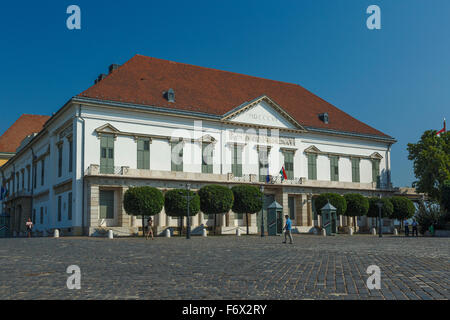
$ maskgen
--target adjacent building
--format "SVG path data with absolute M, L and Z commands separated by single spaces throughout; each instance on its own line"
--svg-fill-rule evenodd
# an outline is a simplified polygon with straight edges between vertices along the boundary
M 135 234 L 140 226 L 140 219 L 127 215 L 123 207 L 123 195 L 130 186 L 151 185 L 164 191 L 174 188 L 185 188 L 188 182 L 193 190 L 212 183 L 225 185 L 250 184 L 264 189 L 266 206 L 275 200 L 283 206 L 283 213 L 291 215 L 296 232 L 309 232 L 321 222 L 313 207 L 312 196 L 325 192 L 349 193 L 358 192 L 368 196 L 389 195 L 394 191 L 391 184 L 390 153 L 395 139 L 356 119 L 298 85 L 137 55 L 122 65 L 110 65 L 108 74 L 100 74 L 93 86 L 72 98 L 48 120 L 38 134 L 24 141 L 13 157 L 2 168 L 2 185 L 10 191 L 2 206 L 10 216 L 10 231 L 17 233 L 25 231 L 24 219 L 31 216 L 39 233 L 46 235 L 57 227 L 63 234 L 90 235 L 112 229 L 119 234 Z M 244 217 L 230 211 L 219 218 L 219 232 L 234 233 L 237 227 L 245 225 Z M 186 222 L 166 215 L 164 210 L 154 218 L 158 233 Z M 190 219 L 194 231 L 213 224 L 213 217 L 200 213 Z M 260 230 L 261 218 L 258 213 L 250 218 L 250 229 L 254 234 Z M 339 226 L 347 226 L 351 220 L 341 216 Z M 284 168 L 287 180 L 280 174 Z M 358 224 L 366 224 L 364 217 Z

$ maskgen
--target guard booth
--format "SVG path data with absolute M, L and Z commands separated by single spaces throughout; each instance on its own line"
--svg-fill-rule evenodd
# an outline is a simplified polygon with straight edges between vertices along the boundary
M 267 221 L 268 225 L 268 235 L 271 236 L 281 235 L 282 234 L 283 224 L 283 208 L 278 202 L 274 201 L 267 207 L 268 213 Z
M 326 230 L 326 234 L 328 235 L 332 235 L 337 234 L 337 209 L 328 202 L 321 210 L 322 222 L 322 227 Z

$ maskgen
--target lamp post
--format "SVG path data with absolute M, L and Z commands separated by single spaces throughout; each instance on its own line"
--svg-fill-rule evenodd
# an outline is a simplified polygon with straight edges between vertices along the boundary
M 190 239 L 190 230 L 191 232 L 190 223 L 190 201 L 191 197 L 190 192 L 190 185 L 188 182 L 186 185 L 187 193 L 187 195 L 183 197 L 185 197 L 187 201 L 187 226 L 186 239 Z
M 262 194 L 261 199 L 262 203 L 261 216 L 261 237 L 264 237 L 264 205 L 264 186 L 262 185 L 261 184 L 260 189 Z
M 377 205 L 379 209 L 379 236 L 381 239 L 382 235 L 382 214 L 381 210 L 383 206 L 383 202 L 381 202 L 381 194 L 379 197 L 379 202 L 378 200 Z

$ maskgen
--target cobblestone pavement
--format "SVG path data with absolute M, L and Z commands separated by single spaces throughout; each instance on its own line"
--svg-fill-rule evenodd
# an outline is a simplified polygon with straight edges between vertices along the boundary
M 241 236 L 193 237 L 190 241 L 180 237 L 157 238 L 153 241 L 140 238 L 124 238 L 111 240 L 103 238 L 66 238 L 0 239 L 0 299 L 450 299 L 450 238 L 410 238 L 387 236 L 382 238 L 366 235 L 325 237 L 310 235 L 294 235 L 294 244 L 282 244 L 280 237 Z M 381 290 L 369 290 L 365 284 L 369 275 L 365 272 L 369 265 L 378 265 L 381 270 Z M 74 264 L 81 268 L 81 290 L 67 290 L 67 267 Z

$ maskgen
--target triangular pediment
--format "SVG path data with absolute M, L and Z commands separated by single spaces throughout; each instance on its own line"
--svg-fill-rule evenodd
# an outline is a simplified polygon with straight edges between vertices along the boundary
M 377 152 L 375 152 L 371 154 L 370 157 L 370 158 L 380 160 L 384 158 Z
M 102 125 L 102 126 L 95 129 L 96 132 L 99 133 L 110 133 L 112 134 L 121 132 L 118 129 L 111 125 L 112 124 L 106 123 L 108 124 Z
M 279 105 L 267 96 L 262 96 L 243 104 L 226 113 L 222 119 L 222 121 L 244 124 L 248 125 L 295 130 L 300 130 L 305 131 L 305 129 Z
M 305 153 L 321 153 L 321 151 L 315 146 L 313 145 L 309 147 L 304 150 Z

